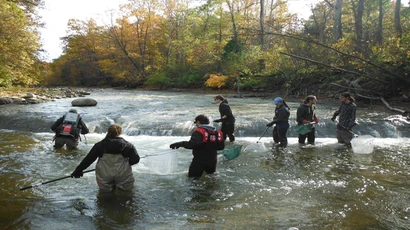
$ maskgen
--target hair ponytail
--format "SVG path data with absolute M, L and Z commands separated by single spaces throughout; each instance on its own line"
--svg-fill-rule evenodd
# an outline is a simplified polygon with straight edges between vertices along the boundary
M 217 99 L 228 104 L 228 100 L 223 97 L 224 96 L 218 95 L 213 98 L 216 99 Z
M 107 131 L 106 138 L 113 138 L 118 136 L 122 134 L 122 130 L 121 126 L 114 124 L 115 125 L 110 125 Z
M 284 99 L 283 101 L 283 105 L 286 106 L 290 111 L 290 108 L 285 101 Z

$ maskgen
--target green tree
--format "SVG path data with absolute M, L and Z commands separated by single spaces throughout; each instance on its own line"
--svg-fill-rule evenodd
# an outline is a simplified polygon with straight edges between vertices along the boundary
M 38 52 L 40 45 L 35 23 L 29 13 L 24 10 L 24 7 L 19 6 L 20 1 L 12 1 L 0 0 L 0 53 L 2 54 L 0 57 L 0 86 L 23 85 L 32 85 L 37 83 L 42 80 L 41 73 L 42 65 L 38 59 Z M 28 5 L 26 9 L 32 10 L 34 6 Z

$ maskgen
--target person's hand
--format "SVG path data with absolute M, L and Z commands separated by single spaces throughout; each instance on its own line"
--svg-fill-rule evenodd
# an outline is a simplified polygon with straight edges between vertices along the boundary
M 216 120 L 213 121 L 217 123 L 221 122 L 221 119 L 218 119 Z
M 302 123 L 303 124 L 305 124 L 309 122 L 307 120 L 303 120 Z
M 78 170 L 76 170 L 71 174 L 71 178 L 78 178 L 83 177 L 83 172 Z
M 356 124 L 355 122 L 350 121 L 347 126 L 348 130 L 351 131 L 352 129 Z
M 265 126 L 270 127 L 274 126 L 272 125 L 275 124 L 275 121 L 273 121 L 269 123 Z
M 319 123 L 318 119 L 315 115 L 314 120 L 314 121 L 317 125 Z
M 171 150 L 172 149 L 179 149 L 177 148 L 182 147 L 182 142 L 177 142 L 170 145 Z

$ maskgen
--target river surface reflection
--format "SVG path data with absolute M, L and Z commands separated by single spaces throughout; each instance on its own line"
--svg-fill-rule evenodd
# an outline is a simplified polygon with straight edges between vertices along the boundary
M 49 129 L 53 121 L 70 109 L 72 98 L 34 105 L 9 105 L 0 108 L 0 229 L 409 229 L 410 202 L 409 198 L 410 146 L 408 124 L 383 112 L 371 111 L 359 104 L 357 135 L 370 134 L 375 137 L 374 150 L 372 154 L 356 154 L 335 142 L 335 125 L 328 119 L 339 104 L 321 104 L 319 97 L 318 112 L 320 123 L 316 128 L 317 134 L 316 146 L 311 148 L 299 148 L 296 133 L 292 127 L 289 133 L 289 146 L 285 149 L 276 149 L 268 132 L 261 140 L 266 150 L 259 152 L 242 152 L 238 158 L 229 161 L 220 154 L 216 174 L 193 182 L 187 178 L 187 170 L 192 157 L 190 151 L 185 149 L 170 150 L 168 145 L 176 141 L 188 140 L 193 127 L 193 117 L 202 113 L 216 120 L 218 116 L 218 105 L 213 103 L 214 94 L 175 93 L 107 89 L 94 91 L 90 96 L 98 101 L 97 107 L 82 107 L 78 109 L 92 132 L 82 139 L 77 151 L 54 150 L 52 141 L 53 135 Z M 132 168 L 136 181 L 133 193 L 99 193 L 93 172 L 87 173 L 80 179 L 67 179 L 23 191 L 18 190 L 28 185 L 69 175 L 96 142 L 104 138 L 106 128 L 114 122 L 124 127 L 124 138 L 133 143 L 144 158 Z M 227 97 L 237 118 L 237 143 L 245 147 L 255 144 L 273 116 L 272 99 L 254 98 L 233 98 Z M 291 120 L 294 121 L 298 103 L 289 102 L 291 109 Z

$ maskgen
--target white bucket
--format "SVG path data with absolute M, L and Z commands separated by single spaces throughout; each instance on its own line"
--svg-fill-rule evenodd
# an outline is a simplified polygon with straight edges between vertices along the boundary
M 373 142 L 375 138 L 370 135 L 363 135 L 356 138 L 353 138 L 351 142 L 353 152 L 355 153 L 362 154 L 369 154 L 373 152 L 374 148 Z

